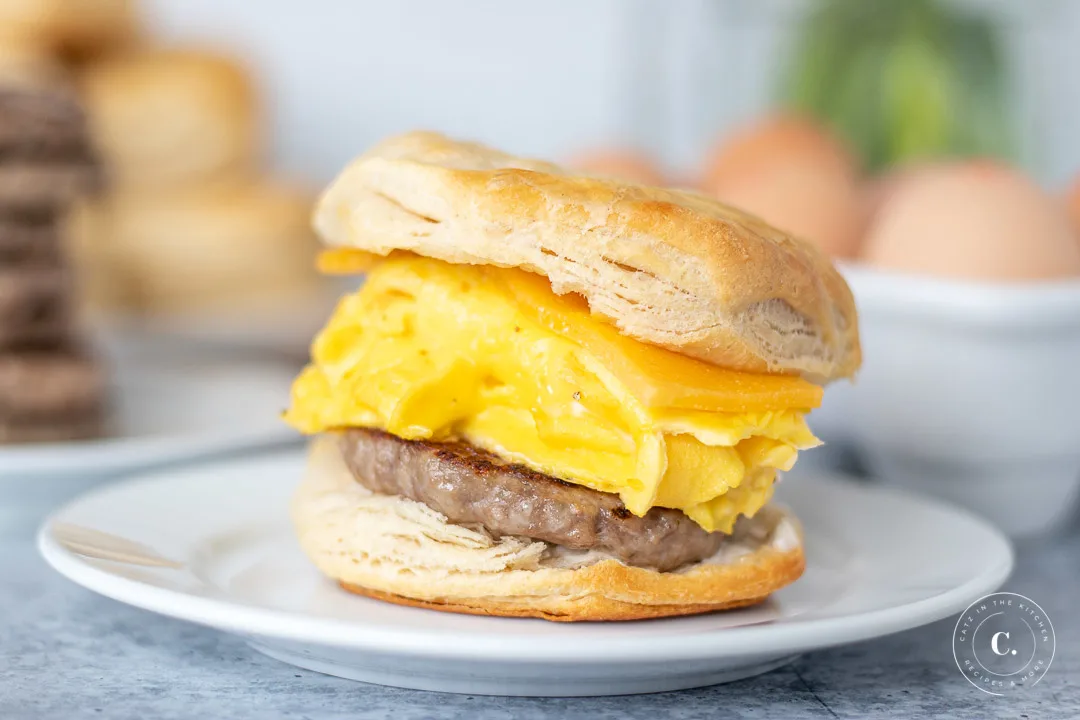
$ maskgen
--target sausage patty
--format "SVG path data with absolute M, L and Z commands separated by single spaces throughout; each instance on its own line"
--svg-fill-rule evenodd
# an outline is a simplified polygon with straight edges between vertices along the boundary
M 724 539 L 723 533 L 708 533 L 681 512 L 673 509 L 654 508 L 641 518 L 630 513 L 616 495 L 570 484 L 520 465 L 507 463 L 492 454 L 460 442 L 444 443 L 405 440 L 379 430 L 355 428 L 342 432 L 340 441 L 345 461 L 357 481 L 374 492 L 401 496 L 423 503 L 446 516 L 451 522 L 480 524 L 496 537 L 507 535 L 529 537 L 573 549 L 606 551 L 628 564 L 666 571 L 713 555 Z

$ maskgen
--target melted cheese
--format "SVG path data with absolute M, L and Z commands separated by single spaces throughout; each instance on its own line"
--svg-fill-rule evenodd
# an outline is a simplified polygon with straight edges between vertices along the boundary
M 369 252 L 352 249 L 328 249 L 320 252 L 316 258 L 316 268 L 320 273 L 335 275 L 346 275 L 361 274 L 368 271 L 380 261 L 382 257 Z
M 707 530 L 729 531 L 739 514 L 751 515 L 769 500 L 776 471 L 790 469 L 798 450 L 818 444 L 803 421 L 803 414 L 820 402 L 821 389 L 797 377 L 733 372 L 630 339 L 590 314 L 582 301 L 554 295 L 543 279 L 522 271 L 458 265 L 408 255 L 389 259 L 377 265 L 360 291 L 344 298 L 314 344 L 312 362 L 295 382 L 286 420 L 305 433 L 347 427 L 377 427 L 407 439 L 461 439 L 545 473 L 604 492 L 617 493 L 630 511 L 640 516 L 656 505 L 680 509 Z

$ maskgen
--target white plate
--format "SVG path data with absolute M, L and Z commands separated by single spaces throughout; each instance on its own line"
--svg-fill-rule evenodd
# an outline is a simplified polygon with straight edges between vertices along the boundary
M 1011 545 L 1000 533 L 968 513 L 896 492 L 825 478 L 788 478 L 781 491 L 803 521 L 807 538 L 808 567 L 805 576 L 761 607 L 705 616 L 624 623 L 556 624 L 538 620 L 472 617 L 397 606 L 351 595 L 319 575 L 299 552 L 287 520 L 287 503 L 304 464 L 295 450 L 148 475 L 95 491 L 57 512 L 39 533 L 39 547 L 46 560 L 63 575 L 94 591 L 132 605 L 245 636 L 256 649 L 289 663 L 338 676 L 400 687 L 479 694 L 562 696 L 656 692 L 699 686 L 751 676 L 786 663 L 802 652 L 893 633 L 949 616 L 1000 585 L 1013 567 Z M 177 568 L 150 567 L 85 557 L 67 540 L 73 527 L 108 533 L 181 565 Z

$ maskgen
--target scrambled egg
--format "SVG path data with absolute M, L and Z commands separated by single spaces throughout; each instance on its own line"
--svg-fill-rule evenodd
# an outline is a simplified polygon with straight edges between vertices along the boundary
M 518 270 L 448 264 L 428 257 L 393 257 L 375 266 L 361 290 L 344 298 L 313 345 L 313 360 L 295 382 L 286 420 L 305 434 L 356 426 L 380 428 L 406 439 L 459 439 L 563 480 L 619 495 L 629 511 L 640 516 L 654 506 L 680 509 L 708 531 L 730 531 L 739 514 L 752 515 L 770 499 L 776 471 L 790 469 L 799 450 L 819 444 L 804 423 L 803 414 L 820 403 L 821 388 L 797 377 L 733 372 L 622 336 L 614 327 L 591 315 L 582 298 L 555 295 L 544 278 Z

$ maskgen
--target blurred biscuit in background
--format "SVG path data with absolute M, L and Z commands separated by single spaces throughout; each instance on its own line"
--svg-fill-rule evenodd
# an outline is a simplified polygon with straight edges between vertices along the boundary
M 62 62 L 55 57 L 49 48 L 39 43 L 31 41 L 22 36 L 5 34 L 4 28 L 0 28 L 0 85 L 5 86 L 39 88 L 63 87 L 69 80 L 69 74 Z
M 144 312 L 157 315 L 197 314 L 209 310 L 232 313 L 254 312 L 308 298 L 321 283 L 312 265 L 316 244 L 310 228 L 311 195 L 287 185 L 263 180 L 240 180 L 197 185 L 164 191 L 126 190 L 79 212 L 76 218 L 75 247 L 77 259 L 84 271 L 87 300 L 97 307 L 137 306 Z
M 256 92 L 245 69 L 235 59 L 215 53 L 195 50 L 141 50 L 92 64 L 83 71 L 79 82 L 96 142 L 105 160 L 111 183 L 116 187 L 163 188 L 253 173 L 261 144 Z
M 108 200 L 87 200 L 77 203 L 65 217 L 62 237 L 77 274 L 77 305 L 81 313 L 95 320 L 107 320 L 110 316 L 135 312 L 139 309 L 137 282 L 119 254 L 112 239 L 108 215 Z
M 132 44 L 138 36 L 139 25 L 135 0 L 0 0 L 0 26 L 6 36 L 41 46 L 69 61 L 82 62 Z
M 88 61 L 133 45 L 139 37 L 139 25 L 135 0 L 44 0 L 45 4 L 53 7 L 53 42 L 67 60 L 77 62 Z

